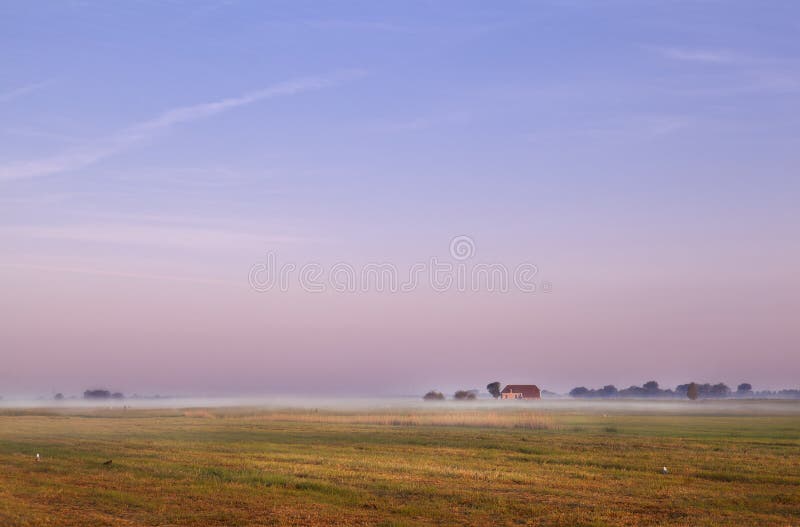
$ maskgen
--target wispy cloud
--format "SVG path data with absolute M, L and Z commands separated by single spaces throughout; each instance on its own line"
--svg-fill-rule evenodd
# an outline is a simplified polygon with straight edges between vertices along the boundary
M 683 115 L 652 115 L 635 115 L 590 123 L 575 124 L 567 128 L 545 130 L 527 135 L 527 140 L 538 143 L 544 143 L 552 141 L 575 140 L 592 142 L 597 141 L 629 141 L 634 138 L 638 140 L 647 139 L 656 139 L 660 137 L 679 132 L 691 126 L 696 120 Z
M 326 88 L 364 74 L 359 71 L 345 71 L 332 76 L 303 78 L 280 83 L 236 97 L 171 109 L 150 120 L 135 124 L 113 135 L 107 140 L 99 141 L 82 148 L 72 150 L 47 158 L 14 163 L 0 167 L 0 181 L 51 175 L 80 169 L 124 151 L 152 137 L 177 125 L 189 123 L 213 116 L 232 109 L 252 104 L 263 100 Z
M 0 237 L 11 237 L 29 239 L 35 238 L 76 242 L 171 247 L 176 248 L 217 250 L 248 249 L 255 250 L 276 244 L 296 243 L 307 240 L 291 236 L 254 234 L 225 229 L 207 228 L 195 228 L 171 226 L 118 223 L 79 224 L 54 226 L 16 226 L 0 227 Z
M 717 50 L 697 49 L 680 48 L 670 47 L 659 47 L 654 49 L 665 58 L 682 61 L 709 63 L 731 63 L 736 61 L 736 56 L 726 51 Z
M 197 277 L 186 275 L 174 275 L 113 270 L 91 268 L 28 264 L 0 263 L 1 267 L 30 271 L 53 273 L 73 273 L 106 277 L 119 278 L 125 278 L 166 281 L 171 282 L 183 282 L 196 284 L 229 286 L 241 288 L 249 287 L 245 282 L 237 282 L 201 277 Z
M 417 20 L 414 24 L 402 23 L 393 20 L 353 19 L 330 18 L 328 19 L 309 19 L 292 22 L 277 23 L 283 25 L 305 27 L 317 30 L 361 31 L 417 35 L 434 35 L 438 38 L 458 38 L 478 36 L 487 33 L 505 29 L 516 24 L 513 20 L 504 19 L 495 21 L 485 20 L 479 23 L 458 24 L 454 25 L 450 24 L 444 25 L 432 23 L 430 21 L 421 23 Z
M 365 30 L 395 32 L 409 32 L 414 31 L 413 27 L 392 22 L 375 20 L 356 20 L 334 19 L 317 19 L 303 22 L 306 26 L 314 28 L 329 29 L 354 30 Z
M 44 194 L 39 194 L 23 196 L 0 196 L 0 204 L 22 206 L 26 207 L 37 206 L 50 206 L 56 204 L 62 203 L 71 199 L 76 195 L 72 193 L 48 193 Z
M 33 83 L 4 92 L 0 92 L 0 103 L 7 102 L 30 93 L 45 86 L 52 81 L 47 80 L 45 81 Z
M 415 132 L 429 129 L 440 126 L 455 125 L 461 125 L 467 123 L 471 117 L 471 113 L 462 111 L 436 115 L 422 116 L 406 120 L 398 121 L 375 125 L 373 129 L 380 132 Z
M 80 142 L 80 139 L 74 136 L 55 132 L 43 131 L 27 127 L 10 127 L 0 130 L 0 134 L 33 139 L 43 139 L 49 141 L 55 141 L 68 144 L 76 144 Z

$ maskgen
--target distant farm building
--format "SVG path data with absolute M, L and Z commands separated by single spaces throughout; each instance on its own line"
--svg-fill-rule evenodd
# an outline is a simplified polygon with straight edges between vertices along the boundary
M 541 399 L 540 389 L 535 385 L 507 385 L 501 392 L 501 399 Z

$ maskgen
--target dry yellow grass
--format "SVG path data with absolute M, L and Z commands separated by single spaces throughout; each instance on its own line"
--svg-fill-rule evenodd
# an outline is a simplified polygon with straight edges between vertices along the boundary
M 346 411 L 227 409 L 160 410 L 42 410 L 0 412 L 0 527 L 199 526 L 441 526 L 445 525 L 614 526 L 800 526 L 800 422 L 795 415 L 608 415 L 575 412 L 540 415 L 528 408 L 487 410 L 449 407 L 402 410 Z M 664 464 L 670 468 L 668 476 L 659 472 Z
M 348 412 L 325 410 L 264 410 L 256 411 L 250 410 L 212 409 L 188 409 L 183 412 L 183 416 L 197 418 L 235 418 L 269 422 L 276 421 L 306 423 L 335 424 L 383 425 L 394 426 L 449 426 L 503 428 L 517 428 L 535 430 L 551 429 L 556 426 L 552 416 L 529 410 L 519 410 L 513 409 L 498 411 L 481 409 L 471 410 L 455 410 L 447 408 L 380 411 L 365 410 Z

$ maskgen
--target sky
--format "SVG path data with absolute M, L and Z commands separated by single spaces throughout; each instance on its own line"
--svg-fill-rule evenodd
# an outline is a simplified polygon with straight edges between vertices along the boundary
M 489 382 L 532 383 L 559 393 L 579 385 L 705 382 L 752 383 L 756 389 L 797 388 L 800 381 L 800 177 L 800 5 L 792 1 L 734 1 L 344 2 L 146 1 L 2 2 L 0 18 L 0 395 L 78 393 L 91 386 L 142 394 L 219 395 L 226 394 L 399 395 L 483 387 Z M 420 280 L 382 289 L 366 268 L 410 278 L 421 267 Z M 452 273 L 449 287 L 429 280 L 436 265 Z M 507 278 L 505 288 L 475 272 L 480 266 Z M 474 286 L 459 288 L 459 271 Z

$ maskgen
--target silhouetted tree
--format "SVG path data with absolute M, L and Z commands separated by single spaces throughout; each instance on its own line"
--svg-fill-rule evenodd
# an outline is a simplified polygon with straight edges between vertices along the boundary
M 645 384 L 641 387 L 649 394 L 658 394 L 659 390 L 659 386 L 657 382 L 655 381 L 651 381 L 644 383 Z
M 570 396 L 580 398 L 604 398 L 615 397 L 620 393 L 614 385 L 607 385 L 600 389 L 588 389 L 584 387 L 577 387 L 572 389 L 569 393 Z
M 64 399 L 64 395 L 61 393 L 56 393 L 54 397 L 55 400 L 59 400 L 59 401 Z
M 575 397 L 585 397 L 589 395 L 590 391 L 585 387 L 581 386 L 582 387 L 576 387 L 572 389 L 569 393 L 570 396 Z
M 617 388 L 613 385 L 606 385 L 600 391 L 602 396 L 605 397 L 612 397 L 617 396 L 618 392 Z
M 726 397 L 730 395 L 731 391 L 729 387 L 723 383 L 719 383 L 712 386 L 710 391 L 710 395 L 714 397 Z
M 454 395 L 454 399 L 459 400 L 472 400 L 476 399 L 476 394 L 474 390 L 457 390 Z
M 738 385 L 737 390 L 737 394 L 740 395 L 748 395 L 752 394 L 752 385 L 748 383 L 742 383 Z
M 619 391 L 619 395 L 622 397 L 643 397 L 647 395 L 647 394 L 644 388 L 639 386 L 631 386 Z
M 499 398 L 501 394 L 500 384 L 501 383 L 496 381 L 491 383 L 486 386 L 488 392 L 495 398 Z
M 107 390 L 101 389 L 97 389 L 93 390 L 86 390 L 84 393 L 84 399 L 107 399 L 111 397 L 111 393 Z
M 693 382 L 688 385 L 686 393 L 687 397 L 691 400 L 696 400 L 699 396 L 699 388 L 697 384 Z
M 432 390 L 428 392 L 423 396 L 423 399 L 427 401 L 431 401 L 444 400 L 445 396 L 440 392 L 433 390 Z

